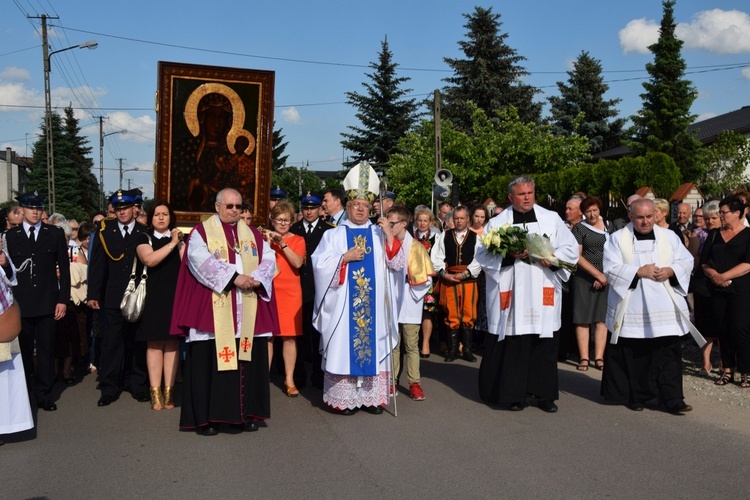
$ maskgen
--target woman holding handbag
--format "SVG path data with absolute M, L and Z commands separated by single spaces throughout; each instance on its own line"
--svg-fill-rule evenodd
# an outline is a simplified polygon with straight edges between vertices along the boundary
M 136 341 L 147 341 L 146 359 L 150 385 L 151 406 L 153 410 L 170 409 L 174 408 L 174 389 L 179 361 L 179 341 L 169 335 L 169 327 L 171 319 L 174 297 L 181 258 L 184 250 L 183 235 L 176 227 L 176 219 L 173 211 L 167 202 L 157 201 L 147 213 L 149 232 L 140 234 L 136 250 L 138 258 L 148 269 L 145 304 L 136 335 Z M 164 381 L 164 389 L 162 394 L 162 376 Z

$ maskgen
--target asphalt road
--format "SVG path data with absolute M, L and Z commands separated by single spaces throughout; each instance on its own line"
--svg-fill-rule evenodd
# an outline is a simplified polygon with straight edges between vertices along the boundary
M 6 444 L 0 448 L 0 499 L 36 498 L 65 499 L 158 497 L 163 498 L 566 498 L 596 497 L 619 498 L 744 498 L 748 490 L 744 469 L 750 444 L 747 408 L 717 403 L 686 384 L 686 400 L 696 408 L 684 416 L 672 416 L 653 406 L 637 413 L 620 406 L 605 405 L 599 395 L 600 371 L 577 372 L 572 365 L 560 364 L 560 412 L 550 415 L 532 406 L 518 413 L 487 406 L 479 400 L 476 380 L 478 365 L 459 361 L 448 365 L 434 354 L 422 363 L 422 382 L 427 400 L 415 403 L 403 392 L 398 398 L 398 418 L 388 413 L 377 416 L 362 412 L 348 417 L 331 414 L 321 406 L 321 392 L 308 386 L 296 400 L 282 394 L 280 377 L 273 378 L 272 418 L 256 433 L 225 432 L 211 438 L 178 431 L 179 409 L 157 412 L 125 395 L 110 407 L 98 408 L 94 376 L 88 376 L 76 386 L 63 390 L 55 413 L 39 412 L 36 435 L 5 437 Z

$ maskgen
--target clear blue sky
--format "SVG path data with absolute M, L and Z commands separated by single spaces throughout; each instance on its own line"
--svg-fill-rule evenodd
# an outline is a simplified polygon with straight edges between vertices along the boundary
M 271 70 L 276 72 L 275 118 L 288 143 L 289 164 L 320 170 L 338 170 L 343 154 L 339 135 L 350 125 L 357 125 L 353 109 L 344 103 L 346 91 L 361 91 L 367 64 L 376 59 L 382 41 L 386 35 L 401 75 L 412 79 L 407 85 L 419 99 L 443 86 L 441 79 L 451 74 L 442 57 L 463 57 L 457 43 L 466 37 L 464 13 L 472 12 L 476 3 L 458 0 L 353 2 L 336 0 L 312 2 L 281 0 L 266 2 L 227 0 L 218 2 L 133 0 L 127 2 L 95 1 L 5 0 L 0 5 L 0 146 L 24 154 L 39 132 L 44 102 L 40 20 L 26 18 L 44 13 L 60 20 L 50 20 L 52 51 L 95 39 L 100 46 L 93 51 L 75 49 L 52 56 L 51 88 L 53 105 L 63 107 L 71 101 L 75 108 L 99 108 L 75 112 L 90 139 L 98 178 L 99 154 L 98 114 L 109 116 L 106 134 L 125 127 L 130 133 L 111 135 L 104 140 L 105 192 L 117 189 L 117 158 L 124 158 L 125 169 L 142 169 L 124 174 L 151 196 L 155 141 L 154 95 L 157 83 L 157 61 L 165 61 Z M 652 57 L 644 48 L 654 40 L 663 9 L 658 0 L 631 0 L 626 2 L 575 0 L 541 0 L 534 2 L 479 2 L 500 14 L 508 44 L 527 59 L 528 82 L 542 89 L 539 100 L 557 92 L 555 82 L 565 80 L 571 63 L 583 49 L 601 61 L 610 87 L 609 98 L 621 98 L 620 115 L 629 116 L 639 109 L 645 65 Z M 701 117 L 710 117 L 750 105 L 750 8 L 746 0 L 678 0 L 675 10 L 689 73 L 700 93 L 692 111 Z

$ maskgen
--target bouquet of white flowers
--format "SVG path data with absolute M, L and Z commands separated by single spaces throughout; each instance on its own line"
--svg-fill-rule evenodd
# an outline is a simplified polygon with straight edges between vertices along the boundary
M 499 227 L 484 232 L 480 239 L 487 251 L 494 255 L 499 255 L 504 259 L 506 255 L 524 251 L 526 247 L 526 238 L 528 231 L 525 227 L 521 228 L 507 223 Z
M 538 261 L 544 259 L 549 261 L 552 265 L 566 270 L 570 272 L 575 272 L 577 265 L 557 259 L 553 254 L 554 248 L 548 236 L 540 234 L 526 234 L 526 248 L 529 252 L 529 259 L 532 261 Z

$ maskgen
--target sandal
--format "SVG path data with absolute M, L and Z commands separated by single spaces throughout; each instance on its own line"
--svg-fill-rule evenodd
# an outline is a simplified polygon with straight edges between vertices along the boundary
M 595 368 L 601 371 L 603 370 L 604 366 L 604 360 L 600 358 L 596 359 L 595 360 Z
M 295 398 L 293 397 L 298 397 L 300 393 L 299 392 L 295 385 L 287 385 L 285 382 L 285 393 L 288 397 Z
M 721 378 L 720 378 L 714 382 L 715 385 L 722 386 L 729 384 L 734 382 L 734 372 L 728 371 L 730 372 L 724 371 L 722 374 Z
M 743 388 L 750 388 L 750 374 L 741 374 L 740 377 L 740 387 Z
M 589 367 L 590 360 L 585 358 L 579 360 L 579 363 L 577 367 L 577 370 L 582 371 L 587 371 Z

